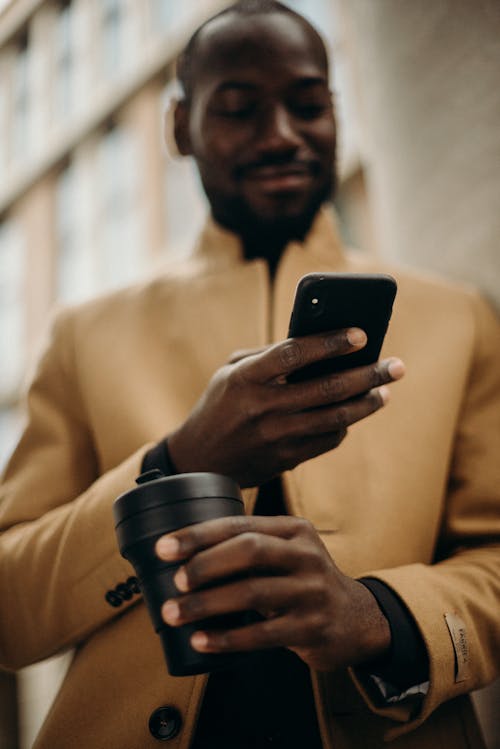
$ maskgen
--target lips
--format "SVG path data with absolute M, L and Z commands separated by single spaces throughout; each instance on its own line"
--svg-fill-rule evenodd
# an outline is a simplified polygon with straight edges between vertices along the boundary
M 314 170 L 311 162 L 302 162 L 294 161 L 281 164 L 260 164 L 250 165 L 241 170 L 240 177 L 253 183 L 258 184 L 260 188 L 266 192 L 281 192 L 294 191 L 302 188 L 308 184 L 314 176 Z

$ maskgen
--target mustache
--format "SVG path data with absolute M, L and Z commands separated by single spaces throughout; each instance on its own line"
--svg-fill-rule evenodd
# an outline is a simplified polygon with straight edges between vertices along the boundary
M 267 170 L 280 169 L 281 167 L 284 171 L 297 172 L 306 172 L 313 173 L 317 171 L 319 164 L 317 160 L 313 158 L 299 157 L 288 154 L 269 154 L 264 157 L 244 163 L 235 167 L 234 173 L 236 177 L 243 177 L 254 172 L 264 172 Z

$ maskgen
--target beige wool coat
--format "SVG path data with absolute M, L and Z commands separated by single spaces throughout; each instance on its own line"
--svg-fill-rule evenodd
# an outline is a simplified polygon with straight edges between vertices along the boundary
M 181 730 L 165 744 L 174 749 L 188 749 L 206 680 L 204 676 L 175 678 L 168 676 L 158 640 L 138 594 L 114 609 L 104 595 L 134 573 L 117 549 L 112 518 L 113 499 L 133 486 L 146 450 L 183 421 L 215 371 L 234 350 L 262 345 L 285 337 L 295 288 L 300 276 L 311 271 L 392 271 L 400 288 L 383 354 L 400 356 L 406 362 L 407 376 L 391 387 L 392 399 L 384 409 L 352 427 L 341 447 L 305 463 L 282 477 L 288 512 L 311 519 L 340 569 L 351 575 L 371 574 L 386 583 L 401 597 L 417 622 L 430 656 L 430 686 L 427 696 L 385 707 L 351 672 L 311 674 L 324 745 L 330 749 L 380 747 L 390 738 L 394 749 L 482 747 L 467 693 L 493 679 L 500 669 L 500 331 L 495 316 L 474 292 L 397 270 L 343 251 L 329 213 L 320 213 L 305 243 L 291 243 L 285 252 L 272 285 L 264 260 L 243 261 L 237 238 L 208 221 L 192 261 L 151 281 L 59 313 L 29 391 L 27 427 L 7 469 L 0 495 L 0 663 L 13 670 L 69 648 L 76 648 L 73 663 L 38 738 L 36 749 L 153 749 L 160 743 L 148 732 L 148 718 L 158 706 L 174 706 L 182 716 Z M 257 492 L 249 489 L 244 495 L 250 512 Z

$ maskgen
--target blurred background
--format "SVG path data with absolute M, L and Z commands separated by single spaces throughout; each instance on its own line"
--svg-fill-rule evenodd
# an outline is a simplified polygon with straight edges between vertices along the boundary
M 163 264 L 187 256 L 207 210 L 191 162 L 167 155 L 163 137 L 164 112 L 175 93 L 174 59 L 189 36 L 202 20 L 230 3 L 217 0 L 0 0 L 0 469 L 5 463 L 22 429 L 22 391 L 54 306 L 74 303 L 154 273 Z M 339 189 L 335 205 L 346 240 L 368 252 L 476 284 L 500 309 L 500 2 L 493 0 L 289 0 L 288 4 L 308 17 L 323 34 L 334 59 L 332 70 L 339 130 Z M 72 656 L 65 654 L 12 675 L 0 672 L 0 749 L 29 749 Z M 500 689 L 495 685 L 474 696 L 490 749 L 500 749 Z

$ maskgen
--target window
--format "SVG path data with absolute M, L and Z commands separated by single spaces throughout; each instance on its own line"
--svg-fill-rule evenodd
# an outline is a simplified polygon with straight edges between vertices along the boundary
M 101 288 L 108 289 L 135 281 L 142 273 L 146 267 L 144 249 L 142 245 L 141 204 L 138 187 L 139 163 L 137 143 L 135 134 L 127 128 L 115 126 L 103 136 L 99 149 L 96 180 L 99 189 L 97 230 L 99 239 L 97 260 Z
M 180 2 L 171 2 L 168 0 L 149 0 L 149 10 L 152 28 L 155 32 L 159 31 L 163 33 L 174 33 L 178 31 L 179 27 L 185 25 L 188 31 L 190 26 L 192 31 L 197 26 L 200 13 L 204 10 L 204 3 L 200 1 L 196 3 Z
M 5 174 L 8 163 L 8 82 L 7 73 L 7 61 L 0 51 L 0 173 Z
M 99 140 L 82 143 L 74 153 L 71 161 L 59 176 L 56 197 L 56 223 L 58 254 L 57 271 L 57 295 L 60 300 L 73 303 L 86 299 L 98 293 L 136 281 L 148 266 L 142 238 L 141 203 L 138 187 L 138 158 L 136 137 L 132 130 L 114 125 Z
M 29 94 L 30 52 L 28 45 L 26 36 L 20 41 L 14 61 L 13 70 L 13 105 L 11 127 L 11 141 L 14 154 L 17 160 L 23 157 L 29 149 L 30 142 L 29 133 Z
M 23 298 L 24 284 L 25 254 L 24 240 L 21 230 L 13 220 L 7 220 L 0 224 L 0 402 L 7 403 L 15 399 L 18 391 L 23 371 L 25 359 L 25 327 Z
M 105 73 L 109 76 L 114 76 L 120 67 L 122 59 L 123 5 L 122 0 L 101 0 L 102 38 L 103 62 Z
M 92 250 L 88 238 L 91 227 L 91 207 L 85 187 L 85 170 L 78 162 L 71 162 L 59 176 L 56 192 L 56 227 L 57 249 L 56 290 L 58 299 L 67 302 L 76 302 L 88 298 L 94 293 L 96 285 L 96 272 Z
M 163 32 L 171 30 L 175 20 L 175 16 L 178 15 L 178 8 L 180 4 L 163 0 L 149 0 L 151 26 L 154 31 L 159 31 Z
M 56 23 L 55 58 L 55 64 L 56 68 L 55 75 L 56 112 L 60 115 L 64 115 L 69 113 L 72 107 L 72 92 L 74 73 L 73 25 L 74 23 L 72 2 L 70 2 L 61 7 Z
M 21 431 L 22 419 L 20 409 L 16 407 L 8 407 L 4 408 L 0 407 L 0 471 L 2 471 L 19 438 Z

